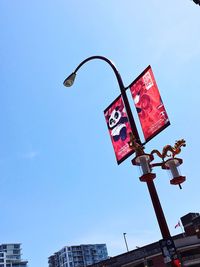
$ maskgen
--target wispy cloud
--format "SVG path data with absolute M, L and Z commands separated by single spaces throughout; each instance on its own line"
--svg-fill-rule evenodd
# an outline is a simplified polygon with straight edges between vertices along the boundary
M 21 156 L 21 158 L 26 159 L 31 159 L 29 160 L 36 158 L 39 154 L 39 152 L 37 151 L 31 150 L 33 151 L 26 152 L 28 153 L 23 153 L 19 156 Z

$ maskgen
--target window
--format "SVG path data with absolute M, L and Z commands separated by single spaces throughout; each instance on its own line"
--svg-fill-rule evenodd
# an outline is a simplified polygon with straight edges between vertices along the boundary
M 147 260 L 147 263 L 149 267 L 153 266 L 153 260 Z

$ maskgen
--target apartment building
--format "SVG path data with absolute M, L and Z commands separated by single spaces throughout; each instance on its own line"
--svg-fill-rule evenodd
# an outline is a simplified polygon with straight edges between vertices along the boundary
M 48 258 L 49 267 L 83 267 L 108 259 L 108 256 L 106 244 L 87 244 L 89 245 L 68 246 L 63 247 L 63 248 Z
M 13 243 L 9 244 L 1 244 L 0 247 L 0 267 L 27 267 L 28 261 L 24 260 L 21 259 L 21 244 L 19 243 Z

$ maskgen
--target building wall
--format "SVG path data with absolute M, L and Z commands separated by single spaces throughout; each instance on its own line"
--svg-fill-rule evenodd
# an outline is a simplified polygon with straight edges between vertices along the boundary
M 12 243 L 14 244 L 1 244 L 0 247 L 0 267 L 26 267 L 28 262 L 21 259 L 21 244 L 17 243 Z
M 107 249 L 105 244 L 88 244 L 90 245 L 69 246 L 64 247 L 53 255 L 49 257 L 48 262 L 49 263 L 49 267 L 85 267 L 85 266 L 93 264 L 103 260 L 107 259 L 108 257 Z
M 145 246 L 111 258 L 107 260 L 91 265 L 90 267 L 166 267 L 163 258 L 159 244 L 159 241 Z M 192 236 L 187 236 L 180 234 L 182 235 L 175 236 L 174 239 L 178 254 L 179 254 L 182 261 L 182 267 L 189 266 L 196 267 L 196 266 L 200 267 L 200 239 L 196 235 Z
M 200 214 L 198 213 L 189 213 L 187 214 L 182 217 L 181 216 L 181 221 L 184 228 L 184 230 L 187 236 L 189 236 L 193 235 L 198 234 L 200 238 Z

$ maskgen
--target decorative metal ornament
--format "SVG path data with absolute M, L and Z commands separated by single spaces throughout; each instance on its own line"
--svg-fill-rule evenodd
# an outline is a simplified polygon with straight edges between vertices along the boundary
M 160 152 L 156 149 L 152 150 L 150 154 L 152 155 L 155 154 L 162 159 L 163 162 L 166 157 L 170 157 L 174 158 L 175 156 L 181 152 L 181 148 L 182 146 L 185 147 L 186 145 L 186 141 L 183 139 L 180 140 L 176 141 L 174 146 L 168 145 L 167 145 L 163 148 L 162 153 Z M 170 152 L 172 154 L 167 154 Z

